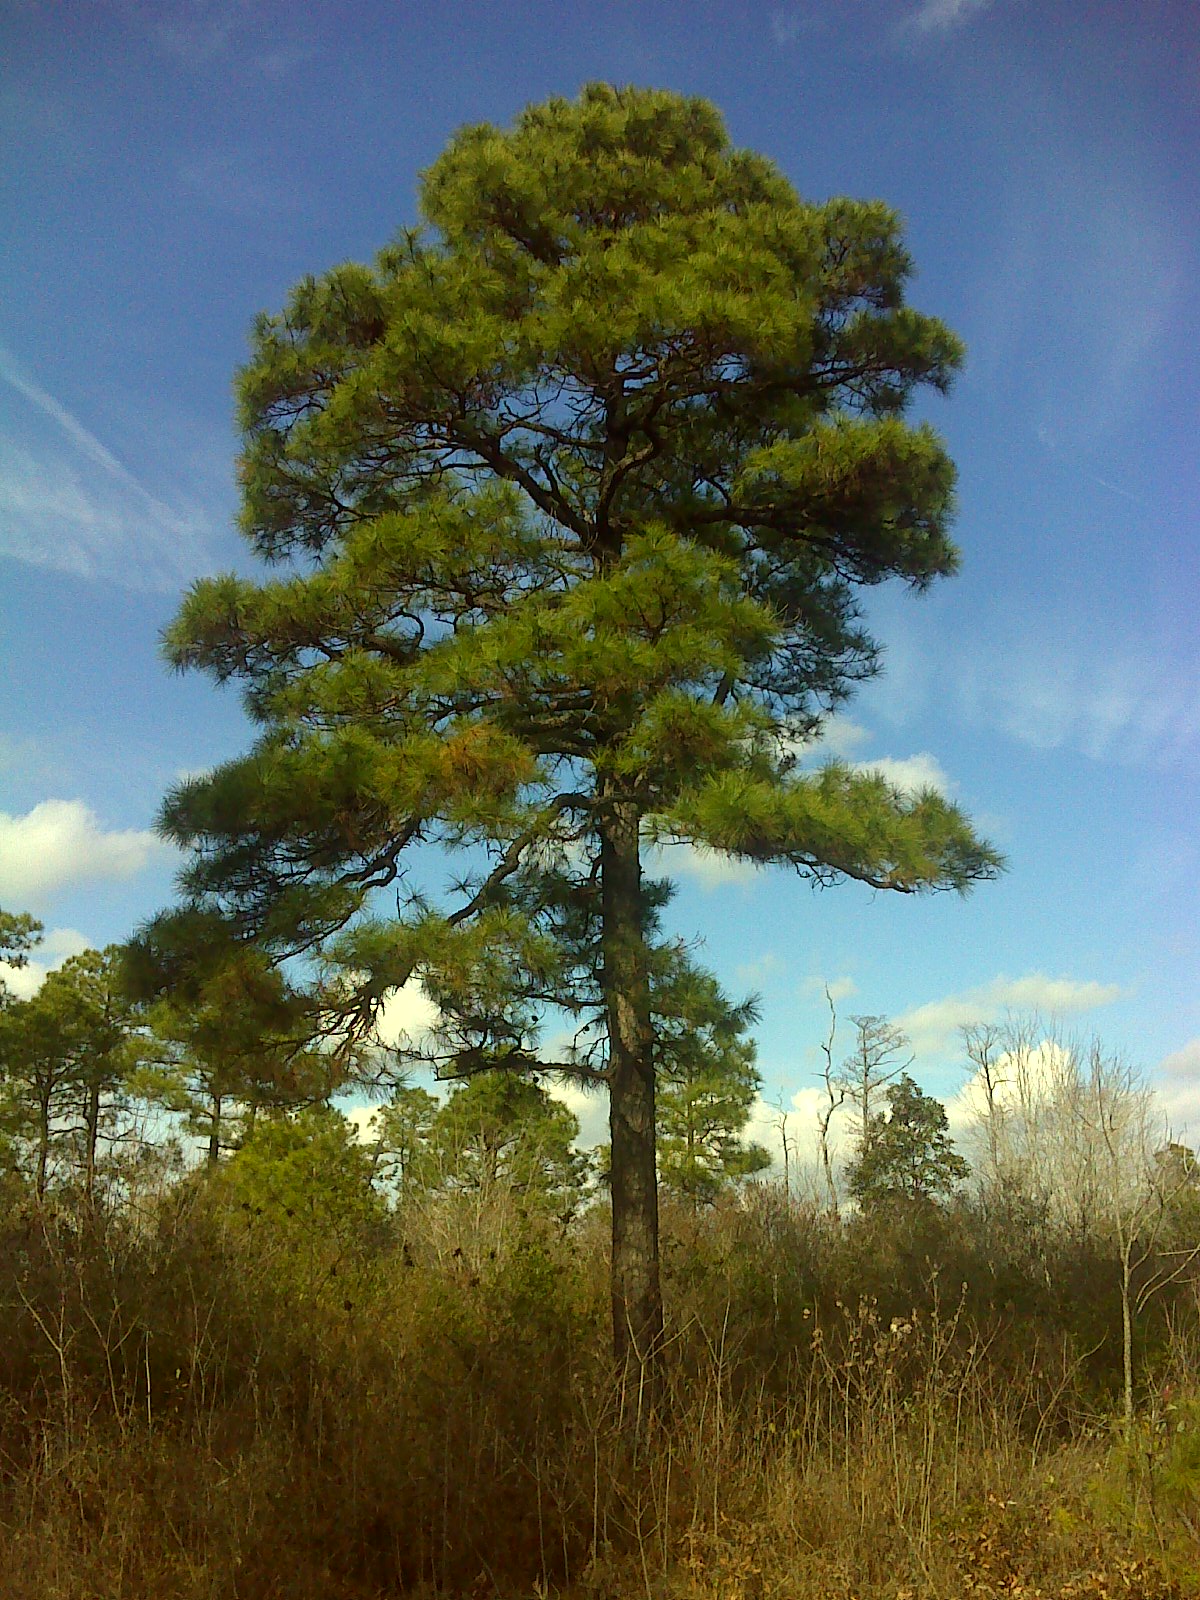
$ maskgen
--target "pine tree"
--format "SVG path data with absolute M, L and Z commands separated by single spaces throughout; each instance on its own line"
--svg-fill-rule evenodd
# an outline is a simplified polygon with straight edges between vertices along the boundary
M 672 964 L 668 977 L 654 984 L 657 1066 L 656 1112 L 660 1183 L 695 1207 L 712 1202 L 723 1189 L 771 1166 L 770 1153 L 761 1145 L 744 1142 L 742 1136 L 762 1081 L 755 1065 L 756 1047 L 748 1031 L 758 1014 L 755 1001 L 732 1006 L 713 976 L 682 960 Z
M 44 926 L 27 913 L 12 913 L 0 908 L 0 964 L 13 968 L 26 967 L 28 960 L 28 952 L 40 942 Z M 0 1005 L 4 1004 L 10 992 L 0 976 Z
M 938 1099 L 926 1095 L 906 1072 L 885 1091 L 889 1112 L 872 1114 L 856 1157 L 847 1170 L 848 1191 L 861 1204 L 900 1199 L 919 1201 L 945 1196 L 969 1173 L 966 1161 L 953 1150 L 945 1108 Z
M 126 993 L 121 977 L 121 947 L 111 946 L 102 951 L 88 950 L 69 958 L 46 978 L 32 999 L 11 1001 L 0 1013 L 0 1076 L 5 1082 L 8 1117 L 29 1157 L 35 1193 L 45 1195 L 54 1165 L 73 1166 L 86 1201 L 95 1199 L 101 1145 L 119 1138 L 129 1106 L 128 1084 L 139 1060 L 143 1019 L 140 1006 Z
M 1000 865 L 958 810 L 934 792 L 904 797 L 878 775 L 797 768 L 797 748 L 878 661 L 861 621 L 857 590 L 895 577 L 918 591 L 952 570 L 952 465 L 935 433 L 904 416 L 920 388 L 946 389 L 961 358 L 956 337 L 903 302 L 911 267 L 895 213 L 877 202 L 805 203 L 766 158 L 732 148 L 718 113 L 704 101 L 601 84 L 524 111 L 511 130 L 465 128 L 421 179 L 422 229 L 403 232 L 370 266 L 346 265 L 298 284 L 282 314 L 260 317 L 240 384 L 242 532 L 274 573 L 258 582 L 230 574 L 195 585 L 166 639 L 171 662 L 240 683 L 260 733 L 249 755 L 174 791 L 163 810 L 165 832 L 193 852 L 182 911 L 145 930 L 143 956 L 165 986 L 196 962 L 197 935 L 283 960 L 320 955 L 312 1005 L 330 1039 L 366 1036 L 386 995 L 416 976 L 441 1010 L 440 1046 L 451 1071 L 540 1065 L 538 1025 L 548 1005 L 600 1024 L 601 1053 L 560 1063 L 605 1086 L 610 1097 L 614 1337 L 619 1358 L 647 1358 L 660 1342 L 652 928 L 655 891 L 643 874 L 644 841 L 686 841 L 829 883 L 847 877 L 886 890 L 966 889 Z M 434 888 L 429 845 L 458 862 L 452 884 Z
M 283 977 L 254 961 L 240 960 L 210 974 L 201 984 L 159 1001 L 148 1013 L 149 1037 L 135 1082 L 137 1093 L 181 1118 L 182 1132 L 204 1144 L 206 1166 L 214 1169 L 224 1152 L 238 1147 L 252 1128 L 260 1111 L 305 1108 L 325 1102 L 336 1083 L 336 1067 L 311 1036 L 309 1008 L 298 1004 Z M 137 960 L 126 962 L 127 977 L 138 981 Z
M 580 1202 L 591 1166 L 588 1157 L 574 1148 L 580 1125 L 570 1109 L 536 1082 L 509 1071 L 483 1072 L 454 1088 L 433 1119 L 428 1139 L 430 1179 L 445 1187 L 486 1192 L 504 1188 L 533 1200 L 549 1201 L 561 1213 L 567 1214 Z

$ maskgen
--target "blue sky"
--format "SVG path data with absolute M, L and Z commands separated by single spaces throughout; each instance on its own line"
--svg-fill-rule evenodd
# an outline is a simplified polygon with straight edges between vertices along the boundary
M 1033 1004 L 1056 1011 L 1156 1073 L 1174 1122 L 1200 1130 L 1200 838 L 1200 624 L 1197 611 L 1196 341 L 1200 284 L 1195 152 L 1200 146 L 1200 14 L 1189 4 L 966 0 L 509 4 L 9 3 L 0 27 L 0 184 L 11 237 L 0 266 L 0 582 L 6 690 L 0 703 L 0 905 L 35 911 L 51 931 L 45 960 L 120 937 L 170 898 L 173 859 L 148 830 L 167 784 L 242 749 L 248 736 L 235 698 L 163 668 L 156 641 L 192 577 L 248 562 L 233 531 L 231 383 L 254 312 L 276 308 L 299 275 L 372 253 L 415 214 L 415 178 L 463 121 L 508 121 L 523 104 L 600 77 L 705 94 L 721 106 L 735 140 L 772 156 L 806 197 L 880 196 L 901 209 L 919 271 L 911 298 L 964 336 L 969 365 L 951 397 L 925 406 L 960 466 L 962 573 L 922 600 L 884 591 L 871 604 L 888 668 L 829 732 L 837 754 L 945 785 L 1010 857 L 1008 876 L 965 899 L 873 896 L 854 886 L 818 893 L 781 871 L 755 875 L 680 856 L 675 924 L 705 937 L 704 956 L 735 992 L 761 992 L 760 1058 L 772 1100 L 811 1085 L 829 981 L 844 1013 L 886 1013 L 912 1032 L 921 1082 L 950 1097 L 964 1080 L 955 1027 Z

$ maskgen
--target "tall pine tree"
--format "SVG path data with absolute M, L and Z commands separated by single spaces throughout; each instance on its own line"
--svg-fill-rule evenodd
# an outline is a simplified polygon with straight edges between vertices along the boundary
M 878 202 L 805 203 L 769 160 L 731 146 L 719 114 L 703 100 L 602 85 L 525 110 L 511 130 L 464 128 L 421 180 L 422 229 L 404 232 L 369 266 L 348 264 L 298 284 L 282 314 L 260 317 L 240 384 L 242 532 L 273 573 L 257 583 L 230 574 L 195 585 L 166 639 L 172 662 L 241 683 L 260 732 L 249 755 L 174 791 L 163 810 L 166 833 L 192 851 L 182 912 L 146 929 L 142 943 L 163 984 L 195 957 L 195 933 L 220 929 L 229 947 L 320 958 L 318 1011 L 330 1028 L 365 1034 L 388 993 L 415 976 L 442 1009 L 441 1047 L 456 1070 L 537 1064 L 539 1015 L 552 1004 L 598 1025 L 603 1047 L 572 1064 L 607 1087 L 611 1116 L 614 1340 L 620 1358 L 646 1359 L 662 1335 L 655 1150 L 654 887 L 642 876 L 645 841 L 686 841 L 827 882 L 847 877 L 897 892 L 966 887 L 998 870 L 998 858 L 937 793 L 903 796 L 877 775 L 797 769 L 796 749 L 878 660 L 855 595 L 891 577 L 920 590 L 957 566 L 948 534 L 954 470 L 933 430 L 904 420 L 915 392 L 947 387 L 962 354 L 953 334 L 903 303 L 911 266 L 894 212 Z M 413 848 L 432 844 L 454 861 L 454 879 L 439 893 L 409 876 Z

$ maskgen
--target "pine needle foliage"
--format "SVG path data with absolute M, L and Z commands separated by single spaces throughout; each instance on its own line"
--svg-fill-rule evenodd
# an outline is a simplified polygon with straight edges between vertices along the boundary
M 654 912 L 663 897 L 641 875 L 644 841 L 684 841 L 828 882 L 848 878 L 891 891 L 965 890 L 1001 865 L 959 810 L 934 791 L 912 796 L 844 766 L 802 770 L 796 751 L 879 659 L 860 618 L 860 589 L 895 578 L 918 591 L 955 570 L 952 464 L 934 430 L 905 416 L 920 389 L 946 390 L 963 356 L 954 334 L 904 303 L 912 266 L 895 212 L 879 202 L 806 203 L 767 158 L 734 148 L 713 106 L 669 93 L 597 84 L 523 111 L 512 128 L 465 127 L 420 181 L 421 227 L 401 232 L 372 265 L 346 264 L 297 284 L 282 313 L 260 316 L 239 385 L 243 535 L 271 570 L 261 581 L 226 575 L 195 584 L 165 640 L 170 661 L 240 685 L 260 732 L 250 754 L 174 791 L 163 810 L 163 831 L 190 851 L 183 913 L 146 929 L 142 946 L 164 984 L 187 965 L 198 929 L 276 959 L 320 954 L 320 1015 L 361 1039 L 388 993 L 417 978 L 441 1010 L 440 1050 L 450 1071 L 543 1067 L 537 1028 L 547 1005 L 572 1012 L 592 1046 L 553 1064 L 608 1087 L 611 1109 L 617 1351 L 646 1356 L 660 1336 L 655 1158 Z M 406 867 L 418 845 L 457 856 L 456 878 L 444 894 L 417 885 Z

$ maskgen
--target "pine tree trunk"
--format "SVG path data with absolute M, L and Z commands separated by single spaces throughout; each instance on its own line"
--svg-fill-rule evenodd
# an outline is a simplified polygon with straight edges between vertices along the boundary
M 50 1090 L 48 1086 L 39 1094 L 38 1109 L 38 1140 L 35 1182 L 35 1191 L 39 1201 L 45 1198 L 48 1182 L 48 1168 L 50 1141 Z
M 89 1207 L 94 1203 L 100 1109 L 100 1090 L 98 1084 L 92 1084 L 87 1087 L 85 1110 L 85 1198 Z
M 648 967 L 642 912 L 638 809 L 635 801 L 601 794 L 601 860 L 603 921 L 603 983 L 609 1039 L 612 1226 L 612 1305 L 614 1350 L 619 1366 L 637 1380 L 638 1390 L 653 1405 L 657 1389 L 656 1370 L 662 1344 L 663 1318 L 659 1265 L 658 1197 L 655 1152 L 655 1086 Z
M 210 1112 L 210 1127 L 207 1152 L 207 1165 L 210 1170 L 215 1169 L 219 1163 L 222 1108 L 222 1096 L 214 1094 L 211 1101 Z

